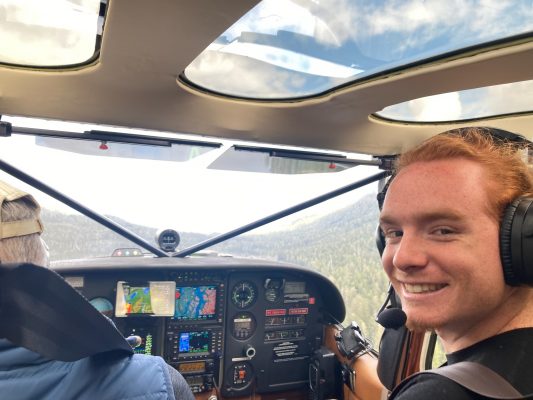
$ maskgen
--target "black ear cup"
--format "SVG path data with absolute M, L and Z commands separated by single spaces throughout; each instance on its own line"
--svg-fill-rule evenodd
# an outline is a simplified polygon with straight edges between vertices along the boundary
M 381 211 L 382 209 L 386 193 L 392 181 L 395 176 L 393 173 L 387 180 L 386 182 L 380 181 L 380 185 L 383 184 L 383 187 L 379 191 L 376 197 L 377 199 L 379 210 Z M 376 229 L 375 237 L 376 243 L 377 248 L 380 256 L 381 257 L 385 248 L 386 243 L 385 242 L 385 238 L 383 233 L 378 225 Z
M 533 286 L 533 210 L 532 206 L 533 202 L 533 198 L 518 198 L 509 205 L 505 210 L 500 229 L 500 253 L 505 282 L 511 286 L 526 285 Z
M 378 226 L 376 230 L 375 236 L 376 244 L 378 251 L 381 257 L 383 254 L 383 252 L 385 248 L 385 238 L 379 226 Z
M 517 279 L 513 271 L 511 249 L 511 238 L 512 224 L 513 220 L 519 200 L 516 200 L 509 204 L 504 213 L 500 228 L 500 253 L 504 276 L 505 282 L 510 285 L 517 285 Z

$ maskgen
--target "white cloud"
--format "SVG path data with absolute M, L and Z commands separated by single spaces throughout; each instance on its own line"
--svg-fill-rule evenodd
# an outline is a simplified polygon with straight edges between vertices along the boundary
M 415 120 L 428 121 L 455 120 L 460 118 L 462 107 L 458 92 L 453 92 L 427 97 L 414 101 L 409 101 L 409 108 Z
M 303 52 L 299 57 L 294 49 L 276 49 L 273 45 L 244 43 L 236 41 L 219 49 L 228 60 L 220 60 L 207 52 L 202 55 L 186 71 L 193 81 L 203 86 L 228 93 L 254 97 L 292 97 L 318 93 L 351 80 L 365 70 L 388 68 L 403 63 L 523 32 L 533 28 L 533 7 L 529 1 L 473 0 L 387 0 L 370 2 L 365 0 L 317 0 L 312 2 L 299 0 L 264 0 L 223 34 L 230 40 L 236 39 L 244 32 L 253 32 L 276 36 L 281 30 L 306 35 L 323 47 L 311 56 Z M 341 56 L 342 62 L 328 60 L 329 55 L 325 49 L 341 49 L 344 45 L 345 54 L 335 53 L 335 57 Z M 298 74 L 302 77 L 300 86 L 290 86 L 295 80 L 291 77 Z M 226 72 L 225 79 L 220 79 L 219 73 L 223 68 Z M 327 76 L 335 78 L 322 81 L 315 77 Z M 261 61 L 255 63 L 247 61 L 248 56 Z M 316 76 L 311 79 L 308 74 Z
M 77 63 L 84 61 L 91 57 L 94 52 L 97 29 L 97 22 L 99 7 L 99 0 L 82 1 L 81 5 L 61 0 L 48 1 L 34 0 L 3 0 L 0 7 L 0 60 L 4 62 L 33 65 L 61 65 Z
M 476 118 L 513 113 L 533 111 L 533 80 L 529 81 L 517 82 L 443 94 L 416 99 L 387 107 L 379 113 L 384 116 L 392 119 L 414 121 L 444 121 Z
M 339 78 L 348 78 L 363 72 L 361 69 L 348 67 L 290 50 L 281 49 L 276 47 L 249 43 L 238 43 L 234 42 L 227 45 L 210 45 L 206 50 L 251 58 L 290 70 L 298 72 L 320 76 Z M 238 58 L 234 65 L 238 64 Z M 212 66 L 209 66 L 209 70 L 212 70 Z M 196 66 L 193 64 L 192 69 Z M 204 70 L 198 72 L 204 72 Z
M 510 84 L 500 85 L 494 86 L 487 88 L 485 97 L 483 97 L 486 103 L 486 113 L 489 115 L 528 111 L 533 111 L 533 80 L 530 81 L 518 82 Z
M 218 91 L 238 96 L 261 97 L 269 98 L 302 96 L 309 94 L 305 75 L 296 74 L 284 69 L 277 69 L 266 63 L 258 61 L 252 58 L 217 52 L 207 52 L 195 60 L 185 71 L 186 77 L 197 84 Z M 321 86 L 313 87 L 313 90 L 328 90 L 332 84 L 341 84 L 341 78 L 328 78 L 321 80 Z M 315 64 L 318 73 L 324 73 L 322 67 Z M 357 70 L 349 68 L 352 72 Z

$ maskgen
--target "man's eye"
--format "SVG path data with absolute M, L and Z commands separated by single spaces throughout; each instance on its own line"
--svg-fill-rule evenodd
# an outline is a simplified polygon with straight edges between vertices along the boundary
M 449 228 L 439 228 L 434 230 L 434 233 L 440 235 L 449 235 L 455 233 L 454 230 L 453 230 Z
M 403 236 L 403 231 L 395 230 L 389 230 L 391 231 L 386 231 L 384 234 L 386 240 L 389 240 L 399 238 Z

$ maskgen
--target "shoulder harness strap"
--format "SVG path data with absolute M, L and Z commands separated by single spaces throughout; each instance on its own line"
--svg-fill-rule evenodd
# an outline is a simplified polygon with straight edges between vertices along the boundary
M 414 377 L 424 374 L 437 374 L 445 377 L 473 392 L 486 397 L 499 400 L 511 400 L 528 399 L 533 398 L 533 395 L 523 395 L 518 391 L 505 379 L 500 375 L 491 369 L 479 363 L 466 361 L 455 364 L 421 372 L 415 374 L 401 382 L 393 391 L 388 399 L 393 399 L 402 387 Z

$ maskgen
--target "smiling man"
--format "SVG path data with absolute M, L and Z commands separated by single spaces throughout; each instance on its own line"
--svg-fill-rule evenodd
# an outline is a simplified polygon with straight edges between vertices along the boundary
M 522 156 L 523 151 L 515 144 L 496 138 L 491 130 L 484 128 L 466 128 L 440 134 L 399 157 L 395 176 L 386 194 L 380 218 L 380 225 L 386 244 L 381 261 L 407 315 L 407 326 L 414 330 L 435 330 L 443 343 L 449 364 L 465 361 L 478 362 L 492 369 L 507 379 L 521 393 L 533 393 L 533 381 L 528 377 L 533 365 L 533 289 L 521 284 L 511 286 L 509 277 L 505 278 L 500 253 L 500 225 L 512 217 L 517 205 L 512 202 L 525 197 L 533 197 L 533 177 Z M 435 374 L 416 376 L 396 395 L 395 400 L 418 399 L 473 399 L 482 398 L 450 380 Z M 511 237 L 511 243 L 521 238 Z

